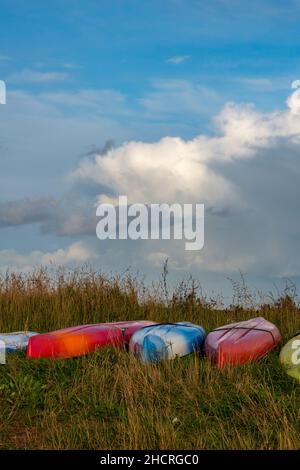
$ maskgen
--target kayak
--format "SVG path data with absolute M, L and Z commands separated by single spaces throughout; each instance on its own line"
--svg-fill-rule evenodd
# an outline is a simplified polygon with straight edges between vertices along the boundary
M 19 332 L 4 333 L 0 333 L 0 347 L 2 351 L 4 348 L 6 353 L 10 353 L 15 352 L 21 350 L 26 350 L 28 344 L 29 338 L 39 334 L 35 332 L 17 331 Z
M 286 372 L 289 376 L 295 378 L 300 382 L 300 331 L 282 348 L 280 355 L 280 361 Z
M 123 348 L 128 344 L 133 333 L 141 328 L 155 323 L 151 321 L 122 321 L 122 322 L 91 324 L 67 328 L 58 330 L 48 333 L 44 333 L 30 338 L 27 351 L 27 358 L 69 358 L 84 355 L 94 351 L 98 348 L 105 347 L 110 347 Z
M 129 350 L 143 362 L 150 362 L 154 363 L 162 360 L 173 359 L 178 356 L 181 357 L 200 350 L 204 342 L 206 334 L 204 329 L 200 326 L 187 322 L 181 322 L 179 323 L 171 323 L 159 324 L 145 327 L 134 333 L 131 338 L 129 345 Z
M 211 359 L 216 366 L 220 368 L 226 365 L 235 365 L 244 364 L 258 359 L 264 356 L 277 346 L 281 339 L 281 335 L 277 327 L 273 324 L 269 322 L 262 317 L 258 317 L 250 320 L 230 324 L 217 328 L 208 334 L 205 342 L 204 349 L 206 356 Z

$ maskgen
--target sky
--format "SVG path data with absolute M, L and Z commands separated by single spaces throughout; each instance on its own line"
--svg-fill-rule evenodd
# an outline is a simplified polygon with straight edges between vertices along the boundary
M 7 105 L 0 105 L 0 270 L 28 271 L 40 265 L 75 267 L 86 263 L 101 271 L 121 273 L 129 269 L 142 274 L 150 281 L 159 277 L 164 261 L 168 258 L 170 277 L 175 280 L 192 275 L 200 281 L 204 291 L 231 296 L 231 280 L 240 279 L 240 272 L 251 287 L 267 292 L 283 289 L 286 283 L 300 284 L 300 223 L 299 219 L 300 173 L 300 91 L 291 87 L 292 82 L 300 78 L 300 1 L 186 0 L 142 1 L 134 0 L 53 0 L 46 2 L 31 0 L 0 0 L 0 79 L 5 81 L 7 89 Z M 122 194 L 128 195 L 129 202 L 162 203 L 205 203 L 205 245 L 200 252 L 186 252 L 182 241 L 101 241 L 96 238 L 96 205 L 101 199 L 114 201 Z

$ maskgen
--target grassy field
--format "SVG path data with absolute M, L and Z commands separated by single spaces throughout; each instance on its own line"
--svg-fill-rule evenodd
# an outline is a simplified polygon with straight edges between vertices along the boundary
M 143 365 L 124 351 L 99 350 L 88 356 L 75 359 L 54 361 L 42 360 L 27 360 L 22 353 L 9 356 L 6 366 L 1 366 L 0 387 L 0 449 L 291 449 L 300 448 L 300 386 L 286 376 L 279 363 L 277 349 L 261 361 L 245 366 L 217 370 L 204 359 L 194 355 L 155 366 Z M 135 319 L 149 319 L 162 322 L 187 320 L 203 325 L 207 331 L 229 322 L 243 320 L 260 315 L 275 323 L 283 334 L 283 344 L 300 326 L 300 311 L 290 293 L 286 292 L 277 300 L 270 300 L 259 307 L 252 301 L 245 286 L 234 285 L 235 305 L 221 310 L 216 302 L 198 296 L 194 281 L 184 282 L 171 294 L 167 291 L 166 269 L 161 281 L 149 291 L 141 282 L 128 277 L 111 279 L 89 272 L 65 274 L 61 272 L 54 278 L 43 271 L 27 276 L 9 274 L 0 280 L 0 332 L 28 329 L 43 332 L 78 324 Z

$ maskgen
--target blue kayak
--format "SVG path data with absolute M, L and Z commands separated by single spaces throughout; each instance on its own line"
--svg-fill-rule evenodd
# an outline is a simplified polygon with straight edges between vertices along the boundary
M 33 332 L 17 331 L 19 332 L 5 333 L 0 333 L 0 348 L 1 350 L 5 349 L 5 352 L 8 353 L 15 352 L 21 350 L 26 350 L 28 345 L 29 338 L 38 334 L 39 333 Z
M 205 330 L 200 326 L 187 322 L 182 322 L 178 323 L 168 323 L 149 326 L 141 329 L 132 335 L 129 345 L 129 350 L 143 362 L 150 362 L 154 363 L 159 361 L 173 359 L 176 357 L 181 357 L 200 350 L 202 348 L 206 335 Z

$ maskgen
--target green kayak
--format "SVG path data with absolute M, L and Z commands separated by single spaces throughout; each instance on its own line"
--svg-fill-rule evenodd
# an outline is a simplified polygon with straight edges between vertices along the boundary
M 286 371 L 288 375 L 296 379 L 300 382 L 300 332 L 298 332 L 295 337 L 292 338 L 282 349 L 280 355 L 280 359 L 281 363 Z

